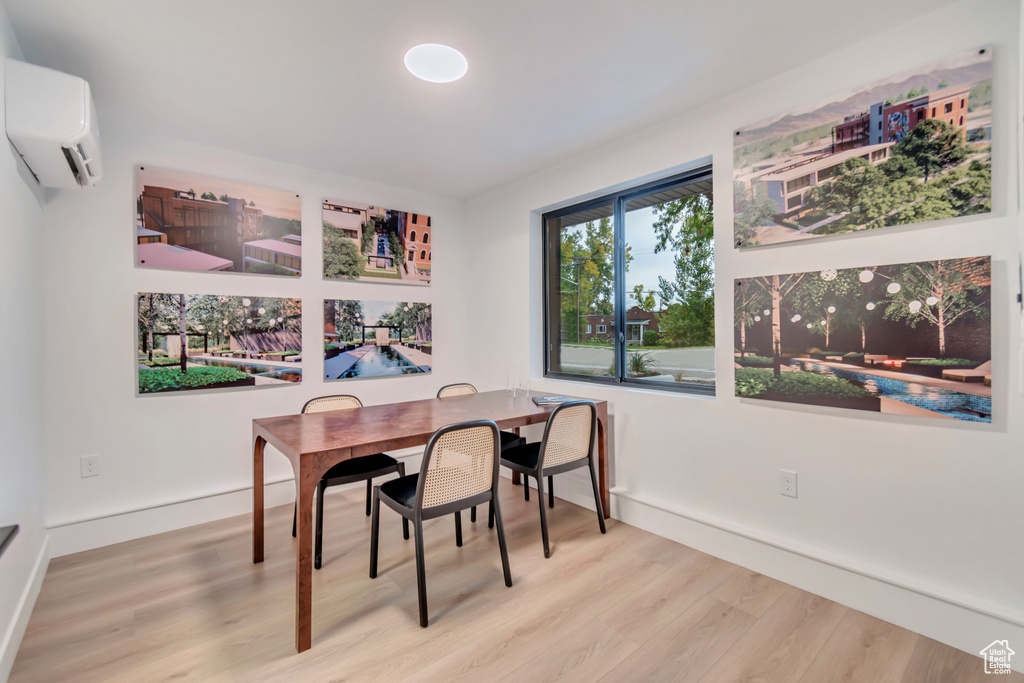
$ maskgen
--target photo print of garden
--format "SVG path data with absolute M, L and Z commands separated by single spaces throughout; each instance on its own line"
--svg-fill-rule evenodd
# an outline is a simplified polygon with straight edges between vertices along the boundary
M 367 282 L 387 282 L 427 286 L 431 280 L 431 219 L 426 215 L 386 209 L 363 204 L 325 201 L 323 205 L 323 251 L 324 278 L 332 280 L 355 280 Z
M 246 273 L 282 276 L 301 276 L 301 201 L 296 193 L 194 174 L 144 166 L 136 168 L 136 262 L 138 267 L 197 271 Z
M 432 338 L 431 305 L 423 303 L 344 300 L 324 300 L 324 365 L 325 379 L 331 380 L 431 373 L 432 364 Z
M 991 50 L 983 49 L 960 54 L 922 68 L 876 82 L 824 104 L 807 107 L 737 130 L 734 139 L 734 229 L 736 246 L 741 248 L 991 212 L 991 173 L 992 69 Z
M 252 297 L 159 293 L 137 293 L 137 357 L 139 394 L 205 389 L 277 385 L 302 382 L 301 300 L 292 298 Z
M 968 258 L 777 275 L 736 280 L 734 310 L 735 338 L 735 394 L 741 397 L 978 422 L 991 422 L 991 336 L 990 315 L 991 257 Z

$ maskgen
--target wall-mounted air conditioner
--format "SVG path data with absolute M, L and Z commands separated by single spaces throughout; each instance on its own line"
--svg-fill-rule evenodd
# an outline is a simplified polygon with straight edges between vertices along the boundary
M 7 58 L 5 68 L 6 131 L 8 137 L 42 185 L 60 188 L 88 187 L 98 183 L 102 175 L 96 115 L 88 83 L 81 78 Z

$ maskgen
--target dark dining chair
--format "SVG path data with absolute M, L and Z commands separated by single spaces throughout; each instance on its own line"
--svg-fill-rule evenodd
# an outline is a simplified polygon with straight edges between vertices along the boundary
M 475 394 L 478 392 L 474 385 L 469 383 L 456 383 L 444 386 L 438 391 L 437 396 L 438 399 Z M 501 452 L 503 453 L 508 449 L 524 444 L 525 440 L 518 433 L 507 431 L 499 431 Z M 476 522 L 477 514 L 475 505 L 471 510 L 470 518 L 472 522 Z M 526 495 L 526 499 L 529 500 L 528 489 Z
M 333 486 L 366 481 L 366 515 L 370 517 L 371 509 L 372 479 L 395 472 L 400 476 L 405 476 L 405 467 L 403 463 L 383 452 L 341 461 L 329 469 L 323 476 L 318 484 L 316 502 L 314 567 L 320 570 L 322 563 L 323 503 L 326 489 Z M 331 395 L 312 399 L 303 406 L 302 413 L 312 413 L 361 408 L 363 403 L 356 397 L 349 395 Z M 292 537 L 296 535 L 297 502 L 293 512 Z M 403 525 L 404 538 L 409 538 L 408 525 L 406 521 Z
M 597 421 L 596 405 L 591 401 L 571 401 L 559 405 L 551 413 L 546 424 L 543 439 L 538 443 L 528 443 L 503 452 L 500 459 L 502 465 L 527 477 L 535 477 L 537 484 L 543 545 L 545 558 L 550 557 L 549 539 L 544 498 L 544 477 L 548 478 L 549 507 L 554 508 L 553 475 L 585 467 L 589 467 L 601 533 L 606 531 L 596 472 L 594 449 Z
M 424 553 L 423 521 L 455 513 L 457 545 L 462 546 L 460 511 L 474 505 L 490 503 L 493 518 L 496 522 L 499 547 L 506 586 L 511 587 L 512 583 L 498 497 L 499 445 L 499 430 L 492 420 L 479 420 L 445 426 L 435 432 L 427 444 L 419 472 L 383 483 L 373 488 L 369 577 L 377 578 L 380 506 L 381 502 L 400 514 L 405 522 L 412 521 L 414 528 L 420 626 L 427 627 L 428 621 Z

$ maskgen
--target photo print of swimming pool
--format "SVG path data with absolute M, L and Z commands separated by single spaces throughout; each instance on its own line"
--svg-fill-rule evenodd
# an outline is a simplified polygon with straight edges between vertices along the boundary
M 735 393 L 738 397 L 845 408 L 894 414 L 990 423 L 992 419 L 991 306 L 991 257 L 977 257 L 764 276 L 736 280 L 734 304 Z
M 324 279 L 429 286 L 431 279 L 432 222 L 429 216 L 345 201 L 324 200 L 322 209 Z
M 135 237 L 137 267 L 195 271 L 243 273 L 293 277 L 301 276 L 301 197 L 293 192 L 146 165 L 136 168 Z
M 253 297 L 144 292 L 137 294 L 137 392 L 141 394 L 213 389 L 278 386 L 302 381 L 301 299 L 292 298 Z
M 327 380 L 349 379 L 386 376 L 426 374 L 432 371 L 432 338 L 431 305 L 423 303 L 346 300 L 324 300 L 324 375 Z

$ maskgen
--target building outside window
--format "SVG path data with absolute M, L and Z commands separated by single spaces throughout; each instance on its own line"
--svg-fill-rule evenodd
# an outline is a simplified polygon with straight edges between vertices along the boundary
M 545 253 L 545 376 L 602 383 L 639 384 L 656 389 L 713 394 L 715 382 L 714 297 L 714 233 L 711 165 L 544 214 L 543 218 Z

